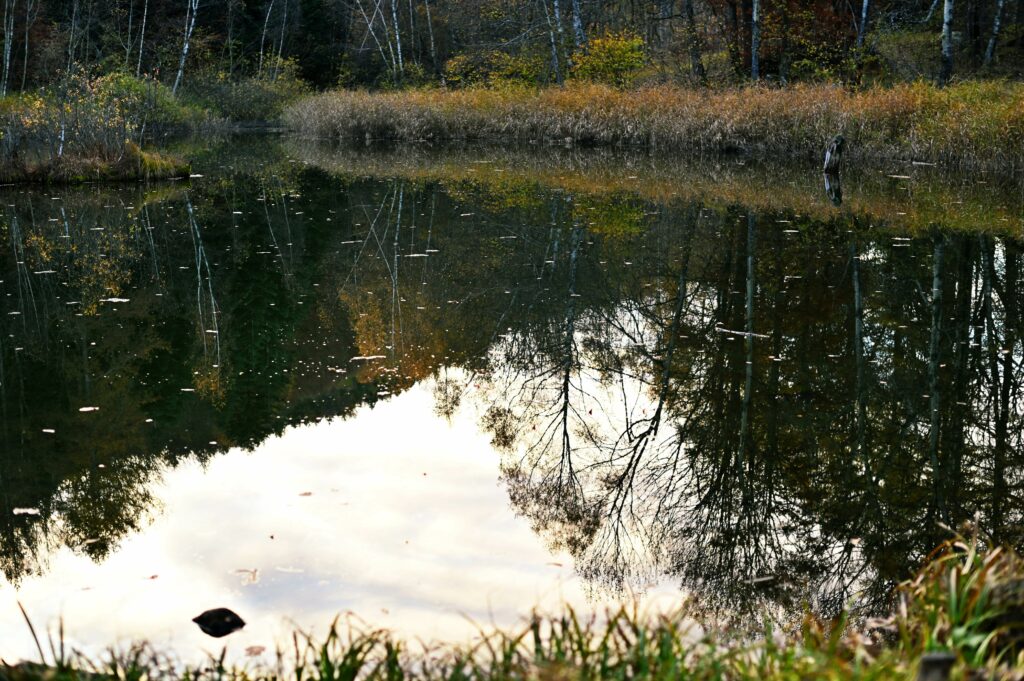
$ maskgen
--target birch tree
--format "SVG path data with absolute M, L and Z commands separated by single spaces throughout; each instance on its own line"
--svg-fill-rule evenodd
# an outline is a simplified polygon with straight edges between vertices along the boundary
M 939 86 L 945 86 L 948 82 L 952 75 L 953 69 L 953 44 L 952 27 L 954 12 L 954 0 L 944 0 L 942 37 L 941 44 L 941 63 L 938 81 Z
M 760 79 L 760 71 L 759 56 L 761 37 L 761 5 L 760 0 L 753 0 L 752 9 L 751 32 L 751 74 L 752 80 L 757 81 Z
M 176 94 L 177 90 L 181 83 L 183 76 L 191 39 L 196 23 L 196 16 L 198 12 L 200 0 L 186 0 L 187 4 L 187 8 L 185 22 L 185 29 L 182 50 L 177 73 L 174 84 L 171 91 Z
M 145 36 L 148 14 L 149 0 L 145 0 L 144 2 L 142 22 L 140 30 L 138 58 L 136 68 L 136 77 L 140 77 L 144 50 Z
M 573 16 L 572 24 L 573 28 L 574 41 L 576 49 L 582 49 L 586 42 L 586 37 L 583 24 L 581 5 L 580 0 L 571 0 Z
M 997 41 L 1001 30 L 1002 18 L 1005 4 L 1005 0 L 996 0 L 996 5 L 994 18 L 992 32 L 984 57 L 984 66 L 990 65 L 994 57 Z
M 15 15 L 17 0 L 5 0 L 3 22 L 4 43 L 3 54 L 2 81 L 0 81 L 0 96 L 6 96 L 8 89 L 9 78 L 10 74 L 11 56 L 13 47 Z
M 395 35 L 395 40 L 398 71 L 400 75 L 404 75 L 404 68 L 400 30 L 397 9 L 397 4 L 395 0 L 391 0 L 391 10 L 393 22 L 393 26 Z
M 274 4 L 274 0 L 271 0 L 267 6 L 260 42 L 260 48 L 258 66 L 258 77 L 262 77 L 265 44 L 269 21 Z
M 30 31 L 35 22 L 38 17 L 39 8 L 39 4 L 38 0 L 26 0 L 25 6 L 26 8 L 25 15 L 22 76 L 21 81 L 21 89 L 24 90 L 26 86 L 27 76 L 27 69 L 29 57 L 30 39 Z
M 863 0 L 857 38 L 857 47 L 859 48 L 863 47 L 866 34 L 870 9 L 870 0 Z

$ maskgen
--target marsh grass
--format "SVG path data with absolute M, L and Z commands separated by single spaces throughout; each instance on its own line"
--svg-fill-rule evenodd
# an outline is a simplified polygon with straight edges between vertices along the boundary
M 393 92 L 335 91 L 306 98 L 290 106 L 283 115 L 285 123 L 303 135 L 361 143 L 368 140 L 435 141 L 479 141 L 624 146 L 699 154 L 738 152 L 762 158 L 820 160 L 826 142 L 840 132 L 848 139 L 851 162 L 911 160 L 964 169 L 987 169 L 1011 172 L 1024 166 L 1024 85 L 1005 82 L 967 82 L 943 89 L 920 83 L 853 91 L 832 85 L 797 85 L 781 89 L 760 87 L 714 90 L 660 86 L 628 91 L 598 84 L 574 83 L 563 88 L 500 87 L 453 90 L 424 89 Z
M 755 637 L 734 639 L 720 633 L 705 633 L 687 607 L 669 616 L 643 617 L 630 607 L 585 619 L 569 608 L 561 616 L 536 617 L 516 632 L 481 633 L 475 644 L 458 647 L 432 647 L 408 644 L 381 630 L 367 630 L 334 622 L 323 638 L 294 633 L 291 650 L 279 650 L 273 663 L 249 667 L 227 665 L 225 652 L 197 667 L 185 668 L 146 645 L 138 645 L 96 661 L 64 648 L 62 626 L 57 639 L 49 638 L 49 649 L 36 637 L 41 663 L 0 667 L 0 677 L 14 681 L 97 679 L 140 681 L 144 679 L 326 681 L 374 681 L 502 679 L 578 680 L 615 679 L 879 679 L 912 678 L 924 654 L 941 651 L 955 655 L 954 679 L 1024 679 L 1024 563 L 1012 550 L 984 550 L 979 540 L 958 538 L 942 545 L 916 577 L 897 587 L 895 612 L 887 618 L 862 620 L 845 615 L 827 623 L 808 615 L 786 631 L 766 623 Z

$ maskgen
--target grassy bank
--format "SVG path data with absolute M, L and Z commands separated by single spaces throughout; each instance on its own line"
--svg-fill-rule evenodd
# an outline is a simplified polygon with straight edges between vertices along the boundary
M 0 99 L 0 182 L 62 184 L 96 181 L 126 181 L 180 178 L 189 176 L 189 165 L 180 159 L 141 149 L 142 140 L 156 127 L 194 129 L 209 120 L 203 113 L 183 105 L 163 86 L 118 74 L 92 79 L 82 74 L 72 74 L 53 87 L 36 93 L 24 93 Z
M 189 178 L 191 171 L 191 165 L 183 160 L 167 154 L 153 151 L 144 151 L 132 142 L 126 142 L 119 153 L 113 156 L 100 154 L 87 156 L 73 154 L 59 158 L 46 158 L 35 163 L 11 164 L 0 167 L 0 182 L 10 184 L 22 183 L 56 185 L 71 185 L 92 182 L 125 182 L 148 181 Z
M 889 617 L 855 622 L 850 616 L 824 623 L 808 617 L 786 630 L 766 626 L 752 637 L 732 637 L 699 624 L 696 611 L 684 609 L 672 616 L 645 619 L 623 609 L 600 619 L 582 620 L 570 611 L 556 617 L 537 618 L 518 631 L 485 635 L 471 647 L 419 648 L 396 640 L 385 631 L 344 632 L 335 627 L 321 641 L 296 634 L 292 651 L 280 652 L 271 666 L 228 667 L 221 656 L 200 667 L 184 670 L 172 659 L 143 645 L 96 662 L 68 652 L 61 641 L 38 642 L 43 664 L 0 667 L 0 676 L 15 681 L 93 678 L 127 679 L 280 679 L 285 680 L 530 679 L 908 679 L 943 655 L 952 663 L 953 679 L 1024 679 L 1024 560 L 1007 550 L 980 551 L 976 542 L 957 541 L 945 544 L 915 578 L 897 587 L 895 612 Z
M 628 91 L 583 82 L 562 88 L 519 88 L 447 90 L 430 89 L 393 92 L 334 91 L 304 99 L 285 110 L 284 122 L 304 135 L 361 143 L 365 140 L 490 141 L 504 143 L 560 143 L 632 146 L 700 155 L 736 152 L 772 159 L 796 158 L 820 163 L 826 142 L 840 132 L 849 140 L 849 157 L 854 163 L 901 160 L 934 163 L 949 167 L 1009 172 L 1024 166 L 1024 85 L 999 82 L 978 82 L 941 89 L 921 83 L 855 91 L 827 85 L 800 85 L 782 89 L 755 87 L 725 90 L 689 89 L 667 86 Z

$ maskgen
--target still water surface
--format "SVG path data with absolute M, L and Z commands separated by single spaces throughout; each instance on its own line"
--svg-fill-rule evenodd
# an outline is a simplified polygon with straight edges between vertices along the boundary
M 465 156 L 442 158 L 343 152 L 263 139 L 209 149 L 189 185 L 3 191 L 0 266 L 0 654 L 9 661 L 35 652 L 15 602 L 51 629 L 62 616 L 71 641 L 89 651 L 139 637 L 170 646 L 187 659 L 220 647 L 189 622 L 202 609 L 231 606 L 250 624 L 227 641 L 236 655 L 249 646 L 272 646 L 291 626 L 322 629 L 339 612 L 422 639 L 465 640 L 478 626 L 519 624 L 535 605 L 550 610 L 567 601 L 585 611 L 635 599 L 652 608 L 672 608 L 685 596 L 726 620 L 792 616 L 806 605 L 827 616 L 849 601 L 866 612 L 884 606 L 889 592 L 953 526 L 976 515 L 999 541 L 1022 545 L 1021 273 L 1020 208 L 998 192 L 925 178 L 858 181 L 840 197 L 778 174 L 739 174 L 720 167 L 684 177 L 635 162 Z

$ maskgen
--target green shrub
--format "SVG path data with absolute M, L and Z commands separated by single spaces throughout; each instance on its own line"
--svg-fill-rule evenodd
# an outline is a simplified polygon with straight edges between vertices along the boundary
M 627 32 L 607 34 L 591 40 L 585 52 L 574 55 L 573 75 L 578 78 L 620 87 L 629 85 L 644 66 L 644 40 L 638 36 Z
M 530 85 L 537 84 L 545 78 L 546 70 L 544 58 L 530 54 L 511 55 L 500 50 L 473 55 L 459 55 L 450 59 L 444 67 L 445 79 L 449 86 L 456 87 L 481 85 L 498 86 L 503 84 Z
M 116 102 L 118 107 L 126 111 L 133 117 L 153 125 L 193 127 L 206 122 L 209 117 L 207 112 L 196 106 L 188 106 L 174 95 L 169 87 L 153 79 L 146 78 L 141 79 L 123 72 L 114 72 L 94 80 L 95 93 L 100 103 L 107 104 Z

